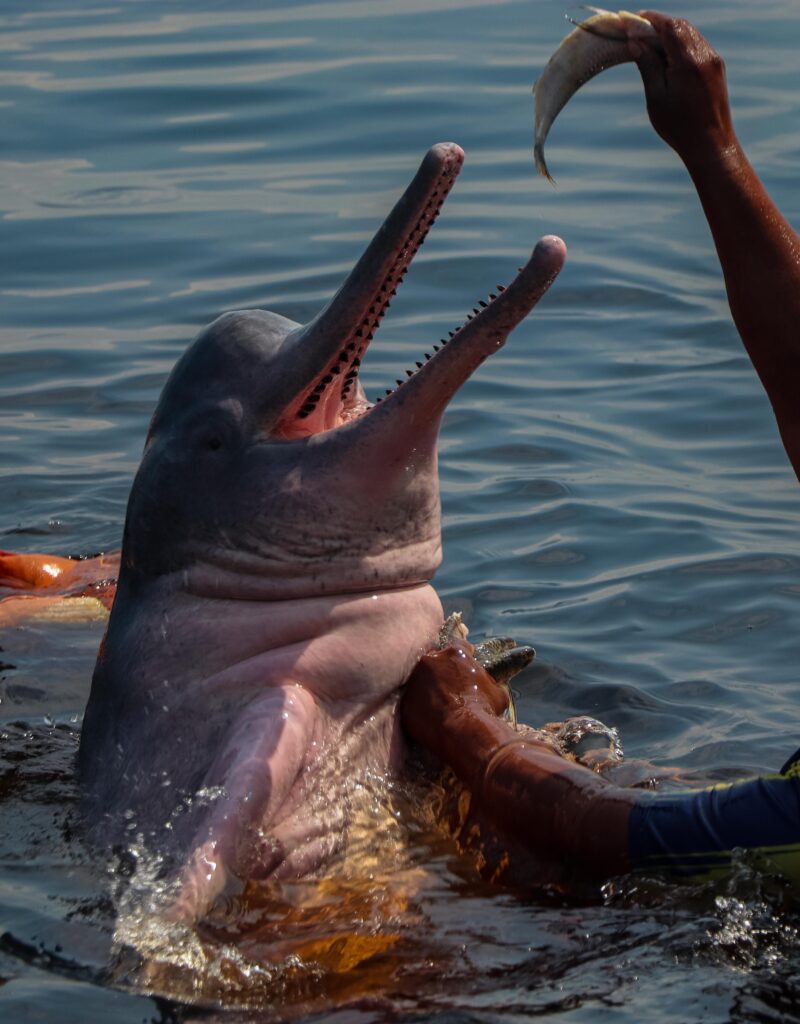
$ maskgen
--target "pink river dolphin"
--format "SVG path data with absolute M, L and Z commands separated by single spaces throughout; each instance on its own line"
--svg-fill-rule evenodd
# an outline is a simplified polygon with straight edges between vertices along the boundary
M 348 791 L 368 775 L 389 777 L 403 765 L 404 744 L 395 709 L 401 688 L 419 657 L 434 645 L 444 612 L 430 581 L 441 559 L 437 440 L 442 413 L 457 389 L 527 315 L 562 269 L 566 246 L 555 236 L 544 237 L 513 281 L 491 298 L 402 384 L 373 405 L 359 383 L 359 367 L 381 319 L 463 164 L 463 151 L 452 143 L 435 145 L 341 288 L 312 323 L 302 326 L 270 311 L 226 312 L 202 332 L 174 366 L 155 410 L 128 504 L 117 592 L 93 677 L 77 762 L 89 837 L 106 845 L 129 843 L 134 835 L 164 856 L 173 876 L 171 913 L 184 921 L 200 918 L 227 884 L 243 878 L 291 879 L 315 874 L 340 854 L 347 841 Z

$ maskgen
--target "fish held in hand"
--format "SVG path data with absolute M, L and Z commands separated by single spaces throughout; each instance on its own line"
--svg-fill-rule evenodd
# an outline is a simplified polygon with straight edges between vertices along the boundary
M 533 87 L 535 102 L 535 130 L 534 157 L 537 170 L 550 181 L 555 183 L 548 170 L 544 156 L 544 143 L 555 118 L 571 97 L 579 88 L 602 71 L 618 64 L 633 60 L 627 43 L 631 39 L 655 39 L 656 32 L 652 24 L 644 18 L 626 11 L 611 12 L 594 7 L 586 7 L 594 14 L 585 21 L 577 22 L 568 17 L 577 26 L 562 42 Z

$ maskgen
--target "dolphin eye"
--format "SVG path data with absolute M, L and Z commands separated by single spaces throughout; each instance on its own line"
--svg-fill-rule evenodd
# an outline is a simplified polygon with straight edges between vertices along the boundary
M 206 424 L 197 434 L 194 440 L 195 451 L 215 453 L 230 447 L 233 431 L 228 429 L 225 424 Z
M 239 409 L 230 410 L 215 403 L 202 403 L 190 411 L 181 425 L 181 431 L 189 447 L 196 453 L 234 452 L 243 440 L 242 418 Z

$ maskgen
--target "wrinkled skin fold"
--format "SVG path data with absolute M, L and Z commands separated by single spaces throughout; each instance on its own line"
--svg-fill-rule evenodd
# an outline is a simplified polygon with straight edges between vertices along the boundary
M 422 653 L 433 646 L 443 617 L 439 600 L 429 582 L 442 557 L 436 442 L 442 413 L 456 390 L 536 304 L 560 270 L 566 252 L 559 238 L 544 238 L 514 280 L 380 403 L 370 404 L 358 380 L 358 368 L 389 302 L 460 169 L 464 153 L 452 143 L 431 148 L 417 174 L 339 291 L 313 321 L 303 327 L 274 313 L 256 310 L 225 313 L 198 336 L 171 372 L 154 413 L 128 505 L 117 594 L 95 671 L 78 756 L 85 819 L 95 842 L 128 844 L 133 836 L 166 856 L 176 876 L 174 915 L 189 920 L 202 914 L 231 876 L 293 878 L 320 871 L 347 842 L 347 792 L 361 779 L 398 770 L 404 749 L 395 713 L 399 690 Z

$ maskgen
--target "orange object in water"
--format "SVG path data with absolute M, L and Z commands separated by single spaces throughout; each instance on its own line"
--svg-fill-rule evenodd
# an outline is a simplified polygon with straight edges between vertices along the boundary
M 79 563 L 74 559 L 42 554 L 21 554 L 0 550 L 0 585 L 16 589 L 37 589 L 48 588 L 58 585 L 65 573 L 70 573 Z
M 97 597 L 108 609 L 113 602 L 119 566 L 119 553 L 103 554 L 87 559 L 68 558 L 42 553 L 23 554 L 0 550 L 0 597 L 5 588 L 15 593 L 36 594 L 42 591 L 71 597 L 84 596 Z

